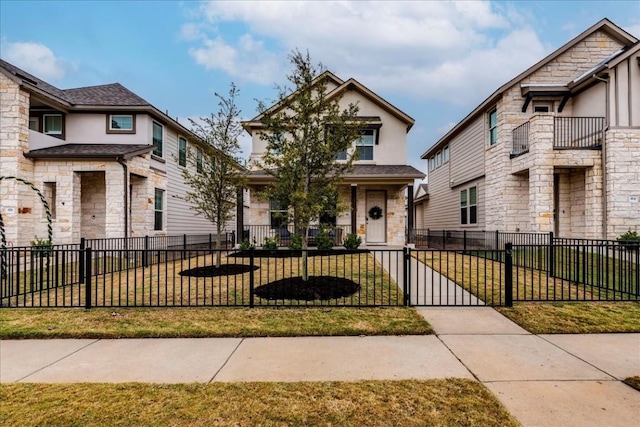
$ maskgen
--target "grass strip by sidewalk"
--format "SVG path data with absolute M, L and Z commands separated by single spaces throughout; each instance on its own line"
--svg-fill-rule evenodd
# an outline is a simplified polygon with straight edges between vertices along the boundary
M 640 376 L 633 376 L 635 377 L 630 377 L 624 380 L 625 383 L 635 389 L 639 391 L 640 391 Z
M 172 308 L 150 309 L 135 308 L 131 309 L 8 309 L 0 311 L 0 339 L 71 338 L 223 337 L 310 336 L 395 335 L 420 335 L 433 333 L 431 327 L 415 310 L 408 308 L 306 308 L 269 309 L 265 308 L 247 309 L 223 308 Z
M 609 333 L 619 333 L 640 332 L 640 303 L 632 302 L 602 303 L 576 302 L 578 303 L 516 303 L 512 308 L 502 307 L 495 307 L 499 312 L 530 332 L 536 334 Z
M 313 382 L 291 383 L 227 383 L 164 385 L 140 384 L 7 384 L 0 386 L 0 399 L 3 403 L 0 413 L 0 424 L 7 426 L 51 426 L 158 425 L 187 426 L 285 426 L 331 425 L 350 426 L 481 426 L 517 426 L 518 424 L 490 392 L 478 382 L 464 379 L 413 381 Z

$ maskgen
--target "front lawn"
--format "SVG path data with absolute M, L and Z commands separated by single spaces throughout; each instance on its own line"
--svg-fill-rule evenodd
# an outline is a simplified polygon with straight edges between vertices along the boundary
M 498 311 L 530 332 L 537 334 L 546 334 L 597 333 L 640 332 L 640 303 L 634 302 L 600 303 L 579 302 L 575 303 L 516 303 L 512 308 L 502 307 L 495 307 Z
M 282 309 L 260 308 L 253 309 L 233 308 L 169 308 L 151 309 L 147 308 L 127 309 L 0 309 L 0 339 L 53 338 L 112 338 L 173 337 L 230 337 L 301 336 L 376 335 L 417 335 L 433 333 L 431 327 L 415 310 L 408 308 L 290 308 Z
M 163 385 L 141 384 L 6 384 L 0 386 L 0 399 L 3 403 L 0 412 L 0 423 L 4 426 L 82 426 L 138 425 L 205 426 L 308 426 L 312 425 L 337 426 L 517 426 L 518 424 L 491 393 L 479 382 L 463 379 L 422 381 L 303 382 L 299 383 L 226 383 Z

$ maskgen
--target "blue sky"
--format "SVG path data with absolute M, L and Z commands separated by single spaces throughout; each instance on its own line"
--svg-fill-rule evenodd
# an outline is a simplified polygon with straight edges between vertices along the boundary
M 216 108 L 213 92 L 226 93 L 231 81 L 241 89 L 239 102 L 245 119 L 255 116 L 257 100 L 276 99 L 275 84 L 283 84 L 290 68 L 287 57 L 292 49 L 309 50 L 311 57 L 345 80 L 353 77 L 417 120 L 408 137 L 408 163 L 424 171 L 426 166 L 419 156 L 459 120 L 505 82 L 604 17 L 636 36 L 640 36 L 640 1 L 556 1 L 376 2 L 354 1 L 331 2 L 167 1 L 25 1 L 0 0 L 0 57 L 61 88 L 67 88 L 119 82 L 160 109 L 181 120 L 207 115 Z M 245 156 L 249 155 L 249 138 L 244 137 Z

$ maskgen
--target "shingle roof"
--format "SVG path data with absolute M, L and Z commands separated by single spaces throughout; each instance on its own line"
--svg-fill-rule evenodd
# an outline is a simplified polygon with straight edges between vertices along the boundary
M 123 86 L 119 83 L 111 84 L 76 88 L 64 90 L 64 94 L 71 103 L 78 105 L 94 105 L 117 106 L 144 106 L 151 105 L 146 101 Z
M 11 74 L 34 86 L 47 93 L 51 95 L 66 101 L 67 100 L 64 91 L 55 87 L 25 71 L 1 59 L 0 60 L 0 67 L 4 69 Z
M 410 165 L 354 165 L 353 170 L 349 173 L 345 174 L 345 177 L 378 178 L 386 177 L 393 178 L 402 178 L 421 179 L 425 177 L 425 174 Z M 270 176 L 264 170 L 254 170 L 249 174 L 253 177 L 259 178 Z
M 48 148 L 32 150 L 24 155 L 29 158 L 122 158 L 126 159 L 134 157 L 141 154 L 147 153 L 153 150 L 154 145 L 111 144 L 67 144 Z

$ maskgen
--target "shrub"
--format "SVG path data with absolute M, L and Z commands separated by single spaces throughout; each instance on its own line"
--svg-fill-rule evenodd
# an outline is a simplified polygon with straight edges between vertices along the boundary
M 362 244 L 362 239 L 357 234 L 353 233 L 348 233 L 350 234 L 347 234 L 344 241 L 344 245 L 346 249 L 354 250 L 359 248 L 358 247 Z
M 249 242 L 251 241 L 247 238 L 241 242 L 239 246 L 240 250 L 246 250 L 253 249 L 255 246 L 256 245 Z M 255 244 L 255 240 L 254 238 L 254 242 Z
M 52 244 L 50 240 L 45 239 L 41 239 L 35 236 L 35 240 L 30 241 L 30 244 L 34 251 L 38 253 L 42 257 L 49 255 L 52 250 Z
M 327 250 L 332 248 L 334 244 L 334 240 L 330 235 L 328 230 L 323 228 L 316 236 L 315 238 L 317 245 L 318 250 Z
M 277 250 L 278 248 L 278 241 L 277 237 L 266 237 L 263 242 L 262 249 L 267 250 Z
M 630 229 L 618 237 L 617 240 L 621 242 L 625 247 L 626 249 L 631 250 L 640 250 L 640 235 L 637 231 L 633 231 Z
M 289 244 L 289 248 L 293 250 L 301 250 L 302 248 L 302 236 L 296 233 L 291 235 L 290 243 Z

